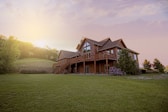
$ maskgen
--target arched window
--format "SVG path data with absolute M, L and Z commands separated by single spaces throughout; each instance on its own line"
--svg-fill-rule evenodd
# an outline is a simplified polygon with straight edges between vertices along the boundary
M 83 52 L 89 52 L 91 49 L 91 47 L 89 43 L 87 42 L 85 42 L 83 48 Z

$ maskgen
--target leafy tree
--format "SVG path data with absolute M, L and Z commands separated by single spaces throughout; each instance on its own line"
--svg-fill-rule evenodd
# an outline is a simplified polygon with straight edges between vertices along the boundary
M 154 69 L 158 69 L 159 71 L 159 72 L 163 73 L 164 71 L 164 67 L 162 63 L 157 59 L 154 59 L 153 65 Z
M 28 42 L 18 41 L 18 45 L 20 52 L 20 58 L 28 58 L 33 57 L 34 53 L 33 54 L 34 46 L 30 43 Z
M 120 51 L 119 54 L 118 64 L 117 64 L 119 68 L 122 68 L 120 69 L 128 74 L 137 74 L 138 73 L 138 69 L 136 61 L 131 58 L 131 56 L 129 56 L 129 52 L 126 50 L 124 49 Z
M 149 61 L 146 59 L 145 58 L 143 65 L 144 68 L 148 70 L 150 70 L 151 69 L 151 65 L 150 61 Z
M 168 65 L 167 65 L 164 70 L 165 73 L 168 73 Z
M 57 59 L 58 55 L 58 50 L 54 49 L 52 49 L 47 46 L 47 57 L 50 61 L 51 60 L 55 61 Z
M 15 60 L 19 57 L 19 52 L 16 39 L 14 37 L 10 36 L 7 40 L 0 40 L 1 44 L 0 49 L 0 73 L 5 73 L 9 72 L 12 68 L 12 65 Z

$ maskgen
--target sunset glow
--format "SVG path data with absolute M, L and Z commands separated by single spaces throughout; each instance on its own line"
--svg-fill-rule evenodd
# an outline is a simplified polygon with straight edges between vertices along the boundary
M 33 42 L 33 45 L 37 46 L 35 47 L 39 47 L 43 48 L 47 47 L 47 43 L 44 41 L 37 41 Z
M 168 45 L 168 17 L 167 13 L 168 7 L 168 1 L 166 0 L 104 0 L 69 0 L 65 1 L 61 0 L 0 0 L 0 34 L 8 36 L 12 35 L 16 37 L 20 40 L 31 42 L 37 46 L 42 47 L 48 46 L 59 50 L 63 49 L 66 50 L 70 50 L 74 51 L 77 45 L 83 37 L 87 37 L 98 41 L 108 37 L 110 37 L 112 41 L 122 38 L 128 47 L 140 53 L 139 58 L 140 64 L 142 64 L 145 58 L 153 62 L 154 58 L 158 58 L 164 65 L 168 65 L 168 51 L 167 53 Z

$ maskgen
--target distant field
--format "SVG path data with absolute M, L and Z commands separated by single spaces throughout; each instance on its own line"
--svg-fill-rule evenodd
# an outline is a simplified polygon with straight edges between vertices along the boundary
M 26 58 L 24 59 L 20 59 L 18 60 L 14 63 L 17 70 L 22 73 L 24 72 L 27 73 L 35 72 L 39 73 L 42 72 L 47 73 L 45 72 L 50 72 L 52 71 L 52 67 L 53 63 L 54 63 L 56 62 L 44 59 L 30 58 Z
M 145 76 L 147 75 L 138 76 L 107 76 L 95 75 L 66 75 L 44 74 L 13 74 L 9 75 L 0 75 L 0 112 L 168 112 L 168 77 L 165 75 L 153 75 Z

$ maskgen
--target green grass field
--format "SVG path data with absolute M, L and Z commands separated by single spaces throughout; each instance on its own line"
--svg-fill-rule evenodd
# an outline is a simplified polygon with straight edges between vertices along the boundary
M 156 75 L 150 75 L 147 77 L 153 77 L 150 79 L 145 79 L 137 78 L 140 76 L 118 76 L 82 75 L 66 75 L 44 74 L 12 74 L 8 75 L 0 75 L 0 112 L 168 112 L 168 78 L 152 78 Z
M 24 72 L 28 73 L 26 72 L 30 73 L 29 72 L 31 73 L 32 72 L 40 72 L 40 73 L 42 72 L 47 73 L 45 72 L 50 73 L 52 71 L 52 67 L 55 62 L 50 60 L 45 59 L 31 58 L 24 58 L 26 59 L 21 59 L 17 60 L 14 64 L 16 69 L 20 72 L 22 73 Z

